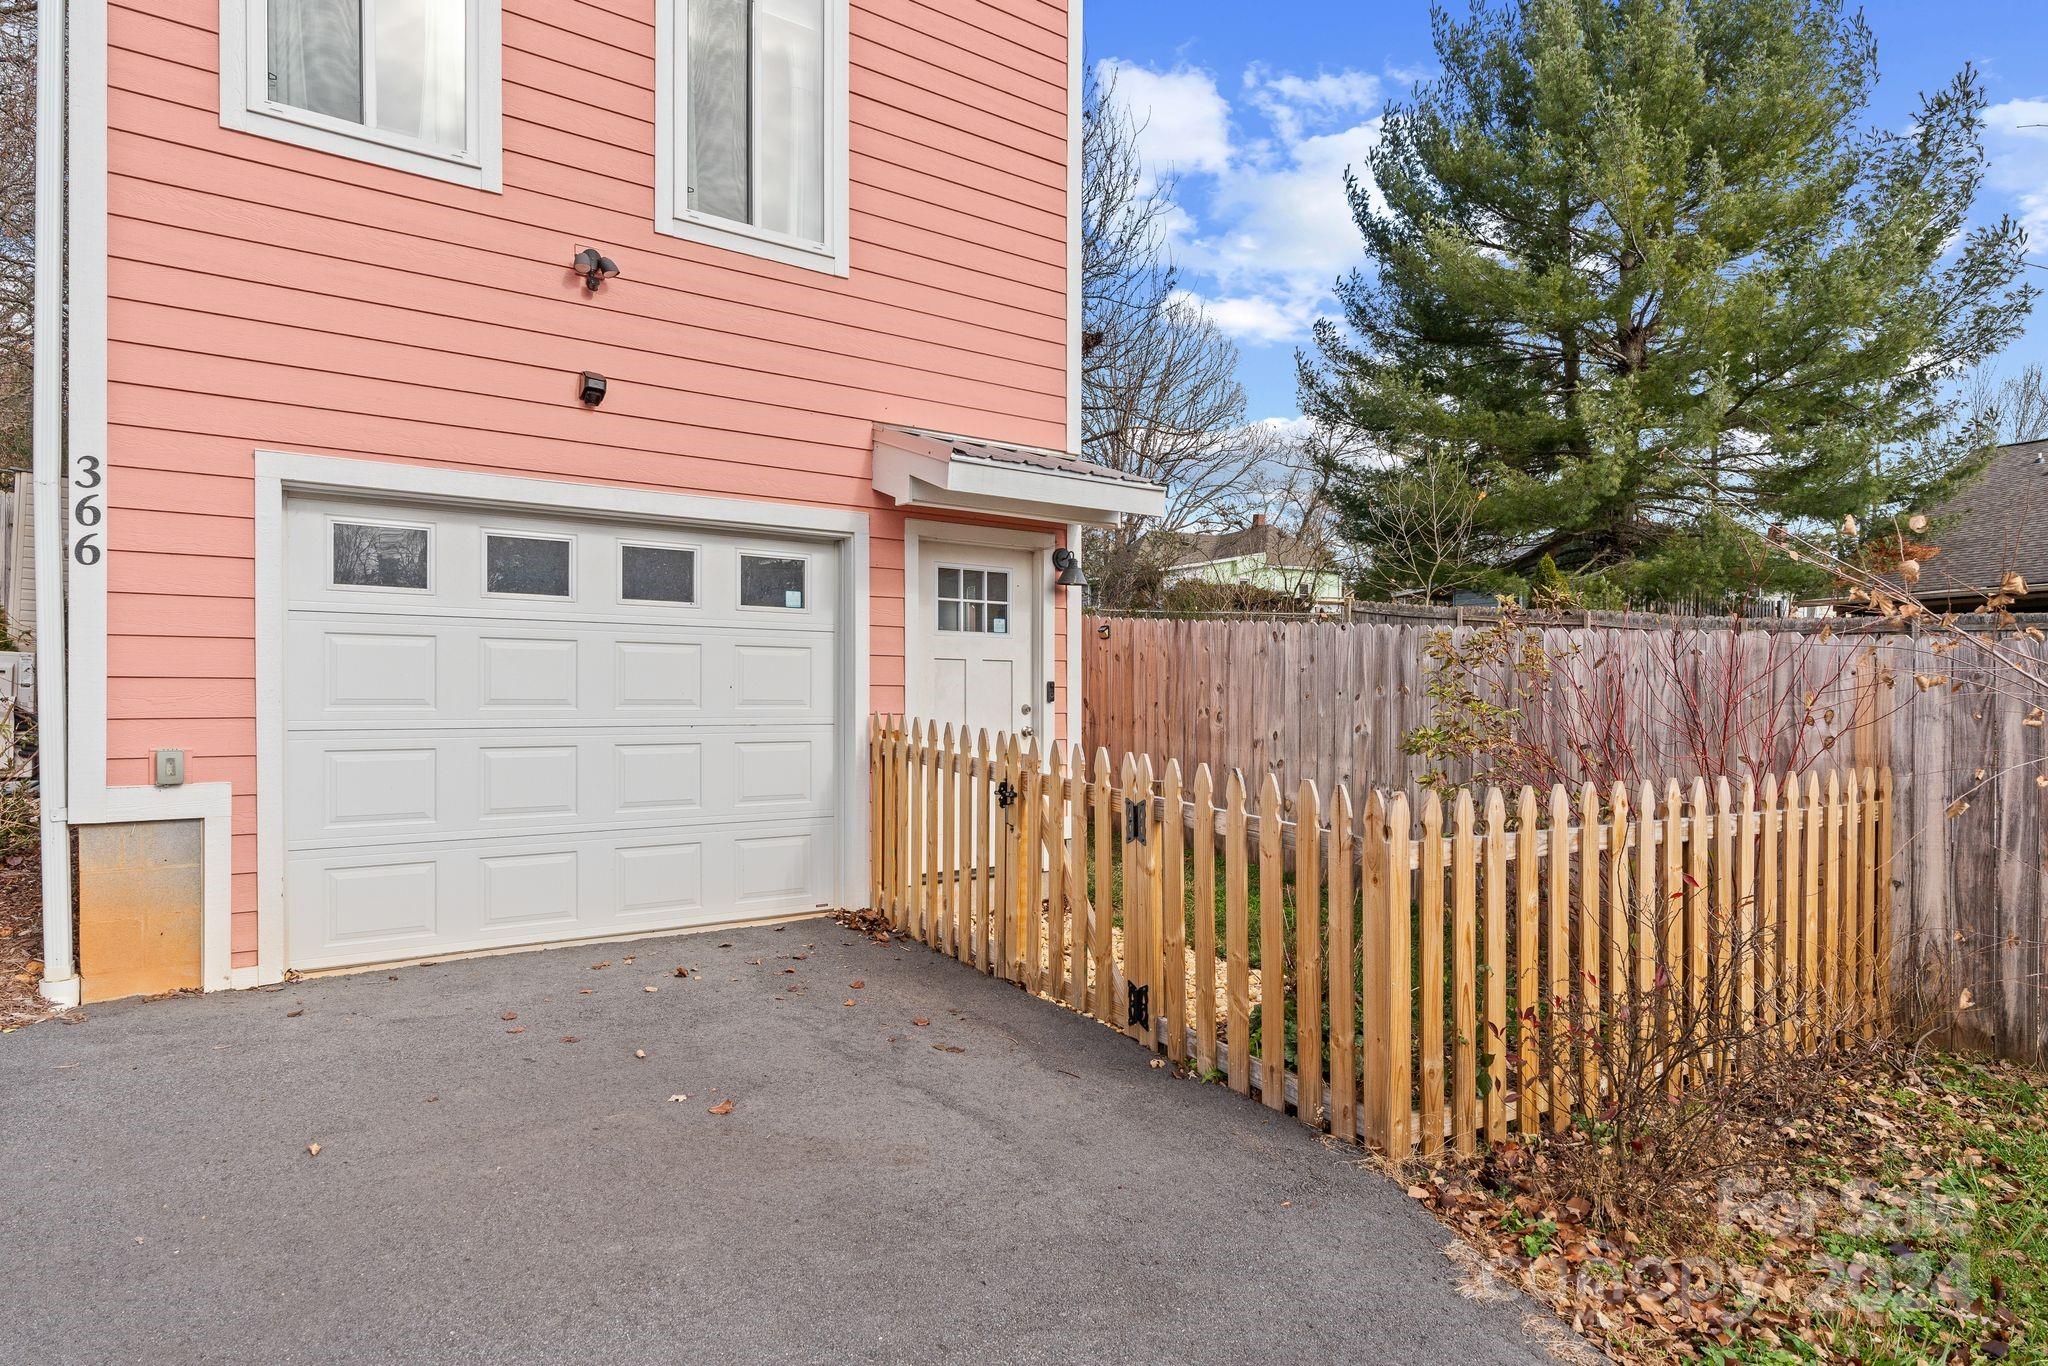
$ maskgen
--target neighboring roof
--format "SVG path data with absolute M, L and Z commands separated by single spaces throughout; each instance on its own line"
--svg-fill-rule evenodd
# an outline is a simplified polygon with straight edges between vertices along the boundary
M 2048 531 L 2041 520 L 2048 515 L 2048 439 L 2002 446 L 1982 475 L 1957 495 L 1928 513 L 1934 524 L 1927 537 L 1942 552 L 1927 562 L 1917 592 L 1923 599 L 1979 595 L 1996 588 L 2009 570 L 2017 570 L 2030 585 L 2048 585 Z
M 1064 452 L 891 424 L 875 424 L 873 486 L 903 507 L 987 512 L 1055 522 L 1109 525 L 1122 516 L 1158 517 L 1165 509 L 1165 487 Z
M 1186 547 L 1171 561 L 1170 568 L 1186 568 L 1262 554 L 1270 565 L 1287 568 L 1307 568 L 1319 563 L 1323 557 L 1311 546 L 1290 535 L 1274 524 L 1261 522 L 1242 528 L 1221 532 L 1176 533 Z

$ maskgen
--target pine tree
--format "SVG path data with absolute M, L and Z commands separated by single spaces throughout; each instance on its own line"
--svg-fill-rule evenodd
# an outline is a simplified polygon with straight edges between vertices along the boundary
M 1300 363 L 1304 411 L 1391 452 L 1456 458 L 1480 490 L 1496 554 L 1484 567 L 1500 590 L 1521 585 L 1546 554 L 1573 576 L 1598 575 L 1638 596 L 1705 595 L 1758 585 L 1780 561 L 1754 553 L 1754 535 L 1769 524 L 1830 522 L 1926 502 L 1981 465 L 1988 440 L 1936 443 L 1954 409 L 1952 379 L 2018 334 L 2034 292 L 2020 281 L 2025 234 L 2011 219 L 1971 229 L 1967 216 L 1983 174 L 1981 85 L 1970 69 L 1927 98 L 1910 132 L 1869 128 L 1863 114 L 1878 73 L 1872 32 L 1833 0 L 1521 0 L 1512 7 L 1433 16 L 1440 76 L 1388 111 L 1365 177 L 1348 184 L 1367 265 L 1339 283 L 1344 325 L 1326 319 Z M 1361 511 L 1390 472 L 1366 463 L 1333 470 L 1339 507 Z

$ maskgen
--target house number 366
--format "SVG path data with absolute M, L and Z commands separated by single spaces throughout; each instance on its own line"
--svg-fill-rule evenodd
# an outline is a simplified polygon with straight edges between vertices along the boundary
M 95 528 L 102 522 L 103 512 L 98 491 L 103 481 L 99 456 L 81 455 L 76 460 L 73 473 L 73 485 L 82 491 L 75 499 L 72 512 L 74 526 L 80 528 Z M 97 540 L 98 532 L 87 530 L 73 537 L 73 556 L 79 564 L 89 566 L 97 564 L 102 559 L 102 549 Z

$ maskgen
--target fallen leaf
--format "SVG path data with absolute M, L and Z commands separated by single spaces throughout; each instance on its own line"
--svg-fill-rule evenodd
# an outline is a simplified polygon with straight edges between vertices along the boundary
M 685 1094 L 674 1094 L 669 1097 L 670 1103 L 678 1103 L 687 1101 L 690 1098 Z
M 516 1012 L 506 1012 L 501 1015 L 501 1019 L 508 1022 L 518 1018 Z
M 935 1050 L 951 1054 L 960 1054 L 966 1051 L 963 1047 L 944 1043 L 936 1043 L 932 1045 Z
M 638 1059 L 645 1059 L 647 1056 L 645 1049 L 635 1050 L 634 1056 Z
M 303 1008 L 298 1008 L 290 1011 L 286 1012 L 285 1018 L 296 1018 L 302 1016 L 304 1012 Z
M 728 1099 L 708 1108 L 708 1113 L 716 1115 L 728 1115 L 734 1110 L 734 1100 Z
M 310 1156 L 317 1157 L 321 1150 L 322 1145 L 317 1142 L 312 1142 L 307 1145 L 307 1151 Z
M 525 1026 L 516 1026 L 506 1030 L 506 1034 L 517 1034 L 525 1032 Z
M 912 1020 L 913 1026 L 922 1027 L 929 1026 L 930 1022 L 929 1018 L 921 1017 L 917 1017 Z
M 562 1036 L 560 1041 L 565 1044 L 573 1044 L 580 1041 L 578 1036 Z
M 845 1007 L 852 1007 L 856 1005 L 855 999 L 848 999 L 843 1003 Z
M 849 984 L 850 989 L 857 990 L 863 989 L 865 985 L 864 980 L 856 980 Z
M 654 993 L 658 991 L 659 987 L 652 984 L 648 984 L 643 987 L 643 991 L 647 993 Z

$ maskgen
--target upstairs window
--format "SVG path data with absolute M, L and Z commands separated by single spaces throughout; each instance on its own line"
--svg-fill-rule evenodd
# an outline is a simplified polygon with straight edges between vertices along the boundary
M 661 9 L 659 192 L 664 206 L 658 226 L 677 235 L 811 268 L 845 274 L 845 139 L 846 111 L 845 0 L 666 0 Z
M 499 189 L 499 0 L 224 0 L 222 32 L 222 124 L 322 150 L 487 189 Z

